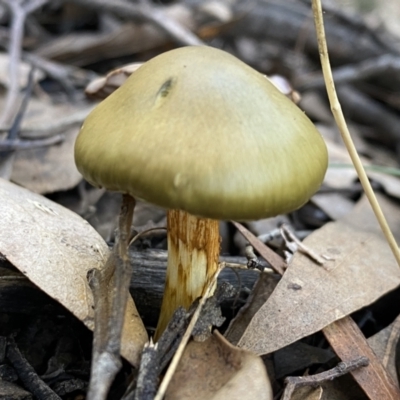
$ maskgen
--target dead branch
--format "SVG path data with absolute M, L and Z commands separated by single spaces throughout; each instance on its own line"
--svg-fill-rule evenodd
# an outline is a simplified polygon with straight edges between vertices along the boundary
M 400 134 L 399 129 L 400 123 L 400 119 L 398 115 L 389 109 L 360 90 L 350 85 L 339 85 L 337 90 L 343 109 L 346 115 L 350 116 L 353 121 L 357 122 L 369 127 L 373 127 L 379 133 L 379 137 L 381 141 L 393 146 L 393 142 L 399 143 L 400 139 Z
M 21 58 L 24 27 L 26 17 L 40 7 L 47 3 L 47 0 L 0 0 L 3 4 L 7 5 L 11 13 L 11 27 L 9 49 L 9 88 L 6 96 L 4 109 L 0 117 L 0 125 L 6 125 L 10 124 L 15 114 L 19 100 L 19 67 Z
M 29 53 L 23 53 L 22 58 L 47 74 L 50 77 L 59 82 L 66 92 L 67 94 L 72 95 L 75 91 L 75 86 L 78 85 L 82 87 L 86 86 L 91 80 L 95 79 L 97 75 L 93 72 L 81 69 L 77 67 L 60 63 L 46 59 L 35 54 Z
M 37 374 L 33 368 L 22 355 L 17 346 L 13 338 L 9 338 L 7 345 L 7 357 L 10 361 L 17 372 L 20 379 L 28 390 L 32 392 L 38 400 L 61 400 L 61 399 Z
M 120 0 L 72 0 L 73 2 L 102 11 L 110 12 L 120 17 L 136 19 L 140 21 L 149 22 L 156 26 L 166 33 L 168 36 L 179 44 L 184 45 L 200 45 L 204 43 L 194 34 L 188 29 L 171 18 L 164 12 L 162 8 L 154 7 L 149 4 L 141 2 L 140 4 L 127 3 Z
M 0 141 L 0 152 L 7 152 L 19 150 L 35 149 L 36 148 L 45 147 L 60 143 L 64 140 L 64 135 L 58 134 L 47 138 L 34 140 L 6 139 Z
M 366 60 L 359 63 L 346 65 L 333 70 L 333 76 L 334 80 L 337 85 L 345 83 L 357 82 L 375 77 L 383 73 L 395 76 L 400 72 L 400 57 L 389 54 L 385 54 L 376 58 Z M 300 90 L 319 89 L 324 87 L 324 81 L 322 73 L 298 76 L 297 86 Z

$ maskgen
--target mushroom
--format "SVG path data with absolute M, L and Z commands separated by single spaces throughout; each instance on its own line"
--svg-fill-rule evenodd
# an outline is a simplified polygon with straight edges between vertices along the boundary
M 319 189 L 327 167 L 327 151 L 323 139 L 312 123 L 299 108 L 288 99 L 264 76 L 228 53 L 207 46 L 193 46 L 176 49 L 162 54 L 145 63 L 117 90 L 95 108 L 85 121 L 76 142 L 75 158 L 78 169 L 88 181 L 94 185 L 142 199 L 167 209 L 168 247 L 168 261 L 165 291 L 156 336 L 162 332 L 177 306 L 189 307 L 193 300 L 200 296 L 217 269 L 220 244 L 218 220 L 253 220 L 288 212 L 300 207 Z

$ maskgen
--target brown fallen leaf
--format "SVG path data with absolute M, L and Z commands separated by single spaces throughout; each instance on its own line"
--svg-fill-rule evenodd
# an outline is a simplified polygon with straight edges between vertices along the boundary
M 322 267 L 317 265 L 305 255 L 299 252 L 295 254 L 289 267 L 268 300 L 255 315 L 237 345 L 260 354 L 267 354 L 320 330 L 331 323 L 371 303 L 400 284 L 400 271 L 387 244 L 380 236 L 376 221 L 368 204 L 363 201 L 346 219 L 328 224 L 306 238 L 304 244 L 321 256 L 327 256 L 326 264 Z M 351 220 L 354 214 L 357 224 Z
M 262 359 L 247 351 L 234 347 L 221 336 L 216 330 L 213 335 L 206 342 L 197 342 L 193 341 L 188 344 L 178 367 L 167 390 L 165 400 L 185 400 L 189 399 L 204 400 L 272 400 L 273 396 L 271 387 Z
M 93 329 L 93 297 L 86 278 L 88 271 L 95 268 L 102 269 L 109 253 L 106 243 L 90 225 L 76 214 L 53 202 L 41 196 L 0 178 L 0 220 L 2 224 L 2 229 L 0 235 L 0 253 L 35 284 L 45 292 L 64 306 L 91 329 Z M 121 353 L 128 361 L 137 366 L 142 348 L 147 339 L 147 334 L 132 299 L 130 299 L 126 311 Z

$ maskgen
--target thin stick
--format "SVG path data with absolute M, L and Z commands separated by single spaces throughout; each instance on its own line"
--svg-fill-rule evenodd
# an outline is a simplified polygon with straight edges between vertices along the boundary
M 95 323 L 102 325 L 95 326 L 94 343 L 94 350 L 95 354 L 92 358 L 92 367 L 88 393 L 86 398 L 89 400 L 102 400 L 106 399 L 110 387 L 117 373 L 122 365 L 120 357 L 121 339 L 122 331 L 125 318 L 126 305 L 129 295 L 129 286 L 131 279 L 132 271 L 129 258 L 128 247 L 135 203 L 135 199 L 129 195 L 124 194 L 119 218 L 118 239 L 108 261 L 110 264 L 108 269 L 114 266 L 111 263 L 116 262 L 114 273 L 114 285 L 111 298 L 111 303 L 109 315 L 107 315 L 107 304 L 104 303 L 104 298 L 98 298 L 102 295 L 107 298 L 107 293 L 100 293 L 107 281 L 99 282 L 102 277 L 95 274 L 91 275 L 92 285 L 97 288 L 94 292 L 96 302 L 95 307 L 100 307 L 95 316 Z M 108 316 L 108 321 L 103 320 Z
M 124 194 L 122 203 L 121 212 L 119 220 L 119 230 L 118 251 L 117 266 L 115 276 L 115 282 L 116 292 L 113 299 L 110 321 L 110 339 L 107 347 L 109 351 L 119 355 L 121 343 L 121 335 L 124 321 L 127 302 L 129 295 L 129 289 L 132 273 L 129 257 L 128 250 L 130 235 L 130 230 L 133 219 L 133 213 L 136 202 L 134 198 L 128 194 Z
M 323 19 L 323 14 L 320 0 L 312 0 L 312 5 L 317 35 L 320 58 L 328 96 L 332 112 L 342 137 L 355 168 L 363 188 L 378 221 L 382 231 L 388 243 L 399 266 L 400 266 L 400 251 L 386 220 L 377 200 L 369 181 L 353 142 L 344 117 L 337 95 L 330 65 L 326 40 Z
M 0 152 L 7 152 L 19 150 L 33 149 L 50 146 L 62 142 L 65 138 L 65 136 L 61 134 L 57 134 L 57 135 L 50 137 L 42 139 L 28 140 L 23 140 L 17 139 L 13 140 L 5 139 L 0 142 Z
M 341 362 L 335 367 L 327 371 L 314 375 L 307 376 L 287 377 L 285 380 L 286 387 L 283 395 L 281 400 L 290 400 L 295 389 L 306 386 L 313 387 L 315 388 L 328 381 L 335 379 L 359 368 L 368 366 L 369 362 L 368 357 L 359 357 L 359 358 L 345 362 Z
M 34 369 L 21 353 L 16 344 L 14 338 L 10 337 L 7 342 L 7 357 L 17 373 L 19 378 L 26 388 L 39 400 L 61 400 L 61 398 L 40 378 Z M 6 395 L 2 398 L 6 397 L 11 398 Z
M 207 287 L 207 288 L 203 296 L 200 300 L 197 308 L 194 313 L 185 333 L 183 336 L 178 348 L 167 370 L 163 380 L 160 385 L 157 394 L 153 400 L 162 400 L 165 395 L 166 391 L 171 380 L 174 374 L 185 349 L 186 345 L 190 338 L 194 327 L 200 315 L 202 309 L 206 301 L 209 297 L 211 293 L 214 288 L 215 283 L 221 270 L 225 267 L 225 263 L 221 263 Z
M 167 228 L 165 227 L 154 227 L 156 228 L 151 228 L 141 232 L 137 233 L 129 242 L 129 246 L 130 246 L 137 240 L 142 237 L 154 232 L 167 232 Z
M 33 0 L 25 4 L 19 0 L 1 0 L 1 3 L 5 4 L 10 8 L 12 18 L 11 25 L 9 52 L 9 66 L 8 70 L 9 78 L 9 86 L 0 120 L 0 125 L 9 125 L 14 117 L 18 102 L 19 102 L 19 72 L 22 49 L 22 44 L 25 20 L 28 15 L 45 4 L 48 0 Z

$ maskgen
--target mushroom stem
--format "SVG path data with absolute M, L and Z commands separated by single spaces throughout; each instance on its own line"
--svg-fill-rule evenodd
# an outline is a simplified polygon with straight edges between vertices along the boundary
M 218 220 L 200 218 L 180 210 L 169 210 L 167 214 L 168 240 L 168 258 L 166 282 L 160 315 L 155 335 L 155 341 L 159 338 L 167 325 L 174 311 L 180 306 L 188 309 L 195 299 L 203 295 L 205 289 L 218 268 L 218 264 L 220 248 L 219 225 Z

